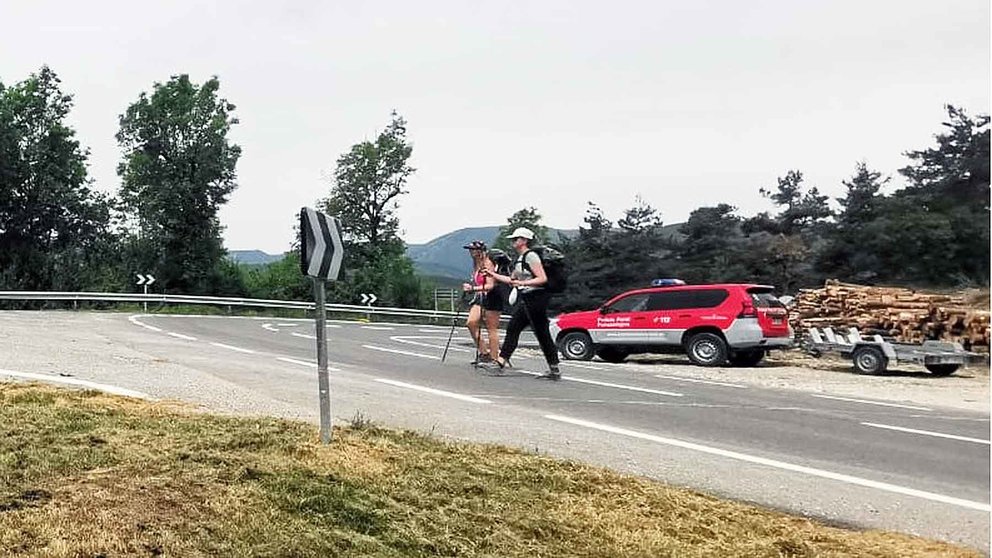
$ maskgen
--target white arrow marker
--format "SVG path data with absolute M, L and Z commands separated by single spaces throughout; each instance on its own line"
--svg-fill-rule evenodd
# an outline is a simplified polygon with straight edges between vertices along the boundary
M 377 296 L 374 294 L 369 294 L 369 299 L 368 304 L 371 305 L 375 303 L 377 299 Z
M 155 281 L 155 277 L 149 274 L 149 275 L 145 276 L 147 277 L 146 284 L 148 286 L 152 285 Z
M 137 274 L 137 285 L 144 285 L 145 283 L 145 278 L 143 275 L 139 274 Z

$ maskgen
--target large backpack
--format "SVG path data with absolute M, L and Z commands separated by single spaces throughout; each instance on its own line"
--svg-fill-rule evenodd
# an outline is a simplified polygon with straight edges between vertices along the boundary
M 499 249 L 490 249 L 487 254 L 489 258 L 495 266 L 496 273 L 503 275 L 510 276 L 512 265 L 512 261 L 508 254 L 504 251 Z M 504 283 L 496 282 L 488 296 L 495 296 L 502 301 L 504 306 L 509 306 L 508 302 L 511 286 Z
M 564 254 L 556 249 L 549 246 L 535 246 L 529 250 L 537 253 L 541 260 L 548 281 L 544 287 L 549 293 L 561 293 L 567 288 L 567 272 L 565 258 Z M 526 261 L 526 256 L 526 252 L 521 256 L 523 265 L 529 272 L 533 273 Z

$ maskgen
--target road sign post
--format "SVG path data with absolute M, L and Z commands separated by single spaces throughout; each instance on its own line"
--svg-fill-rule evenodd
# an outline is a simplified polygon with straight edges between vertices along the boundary
M 143 286 L 143 293 L 147 296 L 149 286 L 155 282 L 155 277 L 149 274 L 145 275 L 140 274 L 136 274 L 138 279 L 136 284 Z M 147 300 L 143 304 L 144 312 L 147 313 L 148 309 Z
M 322 443 L 327 444 L 331 439 L 332 424 L 326 333 L 326 303 L 325 280 L 318 278 L 312 278 L 314 291 L 316 315 L 316 332 L 320 418 L 320 438 Z
M 332 424 L 326 331 L 326 281 L 336 280 L 340 271 L 344 251 L 339 221 L 335 218 L 318 212 L 310 208 L 303 208 L 300 213 L 301 223 L 300 263 L 302 273 L 312 278 L 314 291 L 317 364 L 320 416 L 320 438 L 322 443 L 330 443 L 332 435 Z

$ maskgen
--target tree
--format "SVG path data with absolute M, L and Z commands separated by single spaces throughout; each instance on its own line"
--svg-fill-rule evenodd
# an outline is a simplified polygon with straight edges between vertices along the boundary
M 683 237 L 677 246 L 676 253 L 679 263 L 679 277 L 693 283 L 743 281 L 748 275 L 742 259 L 743 239 L 741 228 L 743 219 L 736 214 L 737 209 L 729 204 L 720 204 L 712 207 L 702 207 L 693 211 L 681 229 Z
M 842 182 L 846 189 L 845 197 L 837 199 L 842 209 L 837 215 L 835 225 L 825 231 L 826 245 L 817 256 L 816 267 L 825 275 L 850 281 L 871 282 L 888 275 L 884 267 L 884 254 L 890 247 L 879 245 L 880 236 L 876 226 L 885 202 L 884 196 L 879 193 L 882 187 L 890 181 L 889 177 L 882 178 L 881 173 L 869 169 L 865 162 L 859 162 L 851 179 Z
M 777 178 L 777 187 L 774 191 L 763 188 L 758 189 L 761 195 L 771 199 L 775 205 L 783 209 L 776 217 L 777 230 L 770 230 L 766 232 L 779 232 L 789 235 L 806 231 L 831 216 L 831 212 L 827 204 L 827 196 L 821 195 L 816 187 L 805 189 L 802 184 L 803 180 L 803 174 L 797 170 L 789 170 L 785 176 Z
M 898 171 L 911 182 L 908 187 L 894 194 L 889 210 L 909 210 L 902 219 L 890 211 L 887 217 L 896 228 L 891 232 L 904 262 L 909 266 L 908 277 L 929 282 L 947 282 L 953 276 L 955 282 L 987 285 L 989 280 L 990 170 L 990 120 L 988 114 L 972 119 L 961 109 L 947 105 L 949 121 L 943 123 L 945 133 L 936 135 L 937 146 L 905 154 L 914 163 Z M 924 225 L 933 232 L 931 239 L 922 239 Z M 938 244 L 931 241 L 936 237 L 944 238 Z M 904 230 L 911 235 L 908 239 L 899 232 Z
M 131 223 L 138 227 L 131 254 L 133 271 L 153 273 L 166 291 L 188 293 L 215 293 L 226 280 L 222 261 L 225 254 L 217 212 L 236 188 L 236 165 L 241 153 L 241 148 L 228 140 L 228 132 L 238 121 L 232 114 L 236 106 L 217 96 L 220 84 L 215 76 L 201 86 L 194 84 L 186 74 L 172 77 L 166 84 L 156 83 L 150 96 L 143 92 L 121 117 L 117 140 L 124 153 L 117 170 L 122 179 L 120 196 Z
M 405 243 L 398 237 L 399 223 L 396 213 L 399 197 L 407 193 L 406 182 L 416 170 L 408 164 L 413 148 L 406 138 L 407 122 L 393 110 L 390 122 L 374 142 L 366 141 L 356 144 L 338 159 L 331 194 L 317 204 L 322 210 L 340 219 L 345 238 L 345 256 L 344 267 L 348 280 L 331 284 L 329 296 L 335 299 L 353 302 L 363 293 L 376 293 L 383 304 L 414 307 L 426 305 L 425 287 L 415 274 L 412 262 L 405 256 Z
M 60 91 L 60 80 L 50 68 L 44 67 L 26 80 L 8 88 L 0 84 L 0 288 L 40 290 L 78 290 L 107 277 L 107 269 L 114 252 L 114 239 L 111 233 L 111 205 L 106 196 L 92 191 L 86 168 L 88 152 L 80 146 L 66 120 L 73 105 L 71 96 Z
M 506 237 L 519 227 L 524 227 L 529 229 L 534 232 L 536 240 L 540 242 L 545 242 L 549 240 L 549 232 L 548 228 L 541 224 L 542 217 L 535 207 L 527 207 L 519 210 L 509 217 L 506 225 L 500 227 L 498 234 L 493 247 L 512 252 L 511 240 Z

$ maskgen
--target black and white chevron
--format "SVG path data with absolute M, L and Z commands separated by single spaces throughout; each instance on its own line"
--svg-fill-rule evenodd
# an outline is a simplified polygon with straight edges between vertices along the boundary
M 338 219 L 319 212 L 311 208 L 304 207 L 300 214 L 301 246 L 300 250 L 301 260 L 301 270 L 303 274 L 314 277 L 327 280 L 337 280 L 339 274 L 344 253 L 340 224 Z

